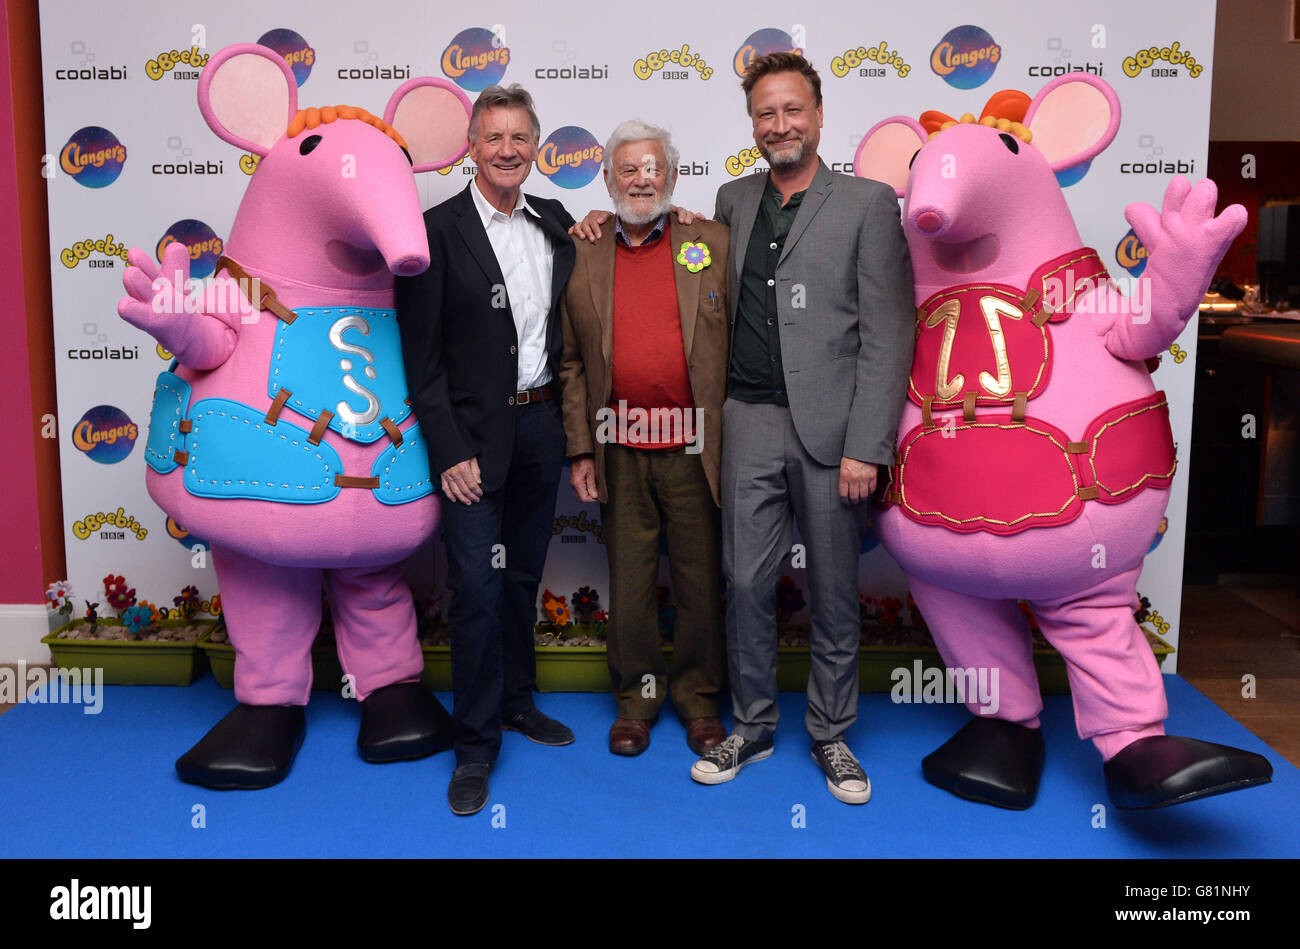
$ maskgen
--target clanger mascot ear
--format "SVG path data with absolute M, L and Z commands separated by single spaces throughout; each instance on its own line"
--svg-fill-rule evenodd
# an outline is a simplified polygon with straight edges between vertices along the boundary
M 408 760 L 451 747 L 451 719 L 419 682 L 423 668 L 411 595 L 398 566 L 431 535 L 440 514 L 423 438 L 409 405 L 393 299 L 394 275 L 420 274 L 430 262 L 415 174 L 451 165 L 466 152 L 469 102 L 461 91 L 442 80 L 418 77 L 398 87 L 380 118 L 352 105 L 298 110 L 297 84 L 283 57 L 260 45 L 239 44 L 214 53 L 198 81 L 199 110 L 220 139 L 260 157 L 210 283 L 196 300 L 185 299 L 191 259 L 182 242 L 164 248 L 160 268 L 139 249 L 130 250 L 119 315 L 156 338 L 177 360 L 157 381 L 146 451 L 148 491 L 161 508 L 195 534 L 209 539 L 235 658 L 236 708 L 175 764 L 182 780 L 214 788 L 261 788 L 284 779 L 303 740 L 311 679 L 310 649 L 320 623 L 322 584 L 328 593 L 340 660 L 362 705 L 359 751 L 368 762 Z
M 855 173 L 891 184 L 905 201 L 903 218 L 916 280 L 916 346 L 896 457 L 878 526 L 883 543 L 900 564 L 948 668 L 999 668 L 1000 706 L 992 718 L 967 703 L 975 718 L 922 762 L 926 780 L 959 796 L 1007 808 L 1026 809 L 1035 800 L 1045 753 L 1039 723 L 1041 705 L 1027 620 L 1016 601 L 1028 601 L 1046 638 L 1066 660 L 1079 735 L 1100 751 L 1109 798 L 1119 808 L 1154 808 L 1268 782 L 1273 770 L 1265 758 L 1243 750 L 1165 734 L 1166 699 L 1155 658 L 1134 618 L 1137 578 L 1165 511 L 1176 460 L 1165 395 L 1154 388 L 1146 362 L 1167 348 L 1193 315 L 1228 245 L 1244 227 L 1247 212 L 1236 204 L 1214 217 L 1217 190 L 1210 180 L 1170 182 L 1161 212 L 1138 202 L 1125 215 L 1150 255 L 1143 276 L 1146 292 L 1127 299 L 1110 283 L 1097 251 L 1083 246 L 1055 174 L 1090 161 L 1113 140 L 1120 122 L 1119 100 L 1107 82 L 1077 73 L 1049 82 L 1034 99 L 1013 90 L 994 94 L 983 116 L 955 121 L 939 113 L 885 119 L 866 133 L 855 159 Z

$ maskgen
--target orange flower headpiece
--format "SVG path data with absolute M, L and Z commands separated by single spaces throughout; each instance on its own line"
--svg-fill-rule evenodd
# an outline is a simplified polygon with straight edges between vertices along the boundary
M 287 137 L 294 138 L 305 129 L 314 129 L 323 124 L 331 123 L 339 119 L 356 119 L 373 126 L 395 141 L 402 148 L 407 148 L 404 138 L 384 120 L 359 107 L 344 105 L 337 105 L 318 108 L 299 109 L 290 122 L 287 129 Z
M 979 124 L 992 127 L 1012 135 L 1027 143 L 1032 142 L 1032 132 L 1022 123 L 1031 101 L 1030 95 L 1018 90 L 1008 89 L 994 93 L 987 102 L 978 120 L 970 113 L 964 113 L 959 120 L 936 110 L 925 111 L 919 118 L 919 122 L 932 138 L 941 131 L 960 124 Z

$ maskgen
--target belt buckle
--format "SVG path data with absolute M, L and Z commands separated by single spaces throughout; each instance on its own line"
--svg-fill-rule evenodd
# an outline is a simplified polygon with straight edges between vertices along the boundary
M 525 405 L 532 401 L 531 396 L 531 390 L 525 390 L 518 393 L 516 397 L 516 405 Z

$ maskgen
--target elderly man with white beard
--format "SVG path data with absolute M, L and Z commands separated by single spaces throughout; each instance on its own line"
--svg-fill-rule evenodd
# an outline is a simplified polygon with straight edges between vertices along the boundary
M 615 207 L 616 223 L 593 242 L 575 241 L 578 259 L 562 300 L 563 352 L 563 412 L 573 488 L 580 502 L 600 502 L 610 574 L 609 670 L 618 713 L 608 735 L 611 753 L 628 756 L 640 754 L 649 746 L 650 728 L 669 692 L 693 752 L 702 754 L 725 738 L 717 707 L 725 686 L 726 656 L 721 610 L 720 474 L 721 408 L 725 394 L 728 346 L 728 230 L 705 219 L 685 225 L 669 216 L 679 157 L 667 131 L 634 119 L 617 126 L 604 149 L 603 175 Z M 661 526 L 666 535 L 676 613 L 671 674 L 664 659 L 658 621 L 657 587 Z

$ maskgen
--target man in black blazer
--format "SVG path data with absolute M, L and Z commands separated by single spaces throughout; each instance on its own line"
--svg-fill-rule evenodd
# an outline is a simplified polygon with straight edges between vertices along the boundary
M 534 704 L 535 667 L 533 641 L 537 594 L 550 538 L 565 443 L 559 396 L 562 335 L 557 303 L 574 265 L 575 251 L 567 230 L 574 222 L 560 202 L 521 193 L 538 149 L 540 130 L 530 95 L 517 84 L 485 88 L 474 105 L 469 130 L 470 154 L 479 169 L 474 181 L 461 193 L 424 213 L 432 263 L 421 276 L 397 279 L 396 304 L 412 406 L 427 440 L 431 471 L 441 482 L 448 565 L 457 765 L 447 793 L 452 811 L 464 815 L 478 812 L 488 800 L 488 776 L 500 749 L 502 727 L 544 744 L 561 745 L 574 741 L 572 731 L 542 714 Z

